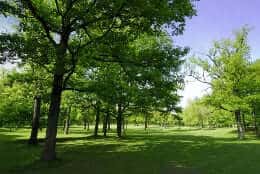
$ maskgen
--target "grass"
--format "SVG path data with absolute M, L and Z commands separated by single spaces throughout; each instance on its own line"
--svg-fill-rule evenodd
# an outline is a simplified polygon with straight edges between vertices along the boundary
M 22 174 L 59 174 L 57 173 L 68 174 L 75 173 L 79 174 L 83 173 L 96 174 L 180 174 L 243 174 L 247 173 L 254 174 L 258 174 L 260 170 L 259 162 L 260 152 L 260 140 L 255 139 L 253 135 L 247 135 L 247 139 L 242 141 L 237 140 L 235 131 L 229 128 L 212 130 L 206 129 L 171 128 L 167 129 L 152 128 L 145 132 L 142 128 L 137 128 L 133 127 L 127 130 L 127 136 L 122 139 L 115 138 L 113 134 L 109 134 L 108 138 L 99 138 L 95 139 L 90 136 L 91 132 L 84 132 L 81 127 L 72 127 L 70 135 L 64 135 L 59 131 L 57 149 L 59 160 L 51 163 L 46 163 L 39 160 L 40 155 L 43 143 L 36 147 L 27 145 L 26 140 L 29 134 L 29 129 L 21 129 L 11 132 L 7 129 L 0 129 L 0 174 L 7 174 L 17 173 Z M 39 136 L 43 137 L 44 131 Z

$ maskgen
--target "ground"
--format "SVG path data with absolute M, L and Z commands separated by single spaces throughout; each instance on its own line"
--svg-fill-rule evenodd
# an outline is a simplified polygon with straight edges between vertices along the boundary
M 110 134 L 108 138 L 101 138 L 95 139 L 90 136 L 91 132 L 84 131 L 81 127 L 72 127 L 70 135 L 64 135 L 59 131 L 57 148 L 59 160 L 51 163 L 45 163 L 39 160 L 40 155 L 43 144 L 41 143 L 35 147 L 27 145 L 26 140 L 29 134 L 29 129 L 19 129 L 10 131 L 9 129 L 0 129 L 0 174 L 7 174 L 15 173 L 24 174 L 70 174 L 74 173 L 81 174 L 85 173 L 94 174 L 243 174 L 247 173 L 254 174 L 259 174 L 260 168 L 259 164 L 260 158 L 260 140 L 257 140 L 253 135 L 249 134 L 246 140 L 240 141 L 236 139 L 235 130 L 230 128 L 220 129 L 171 128 L 166 129 L 156 128 L 152 128 L 145 132 L 142 128 L 131 127 L 127 130 L 125 138 L 121 139 L 114 138 L 114 134 Z M 40 137 L 43 137 L 45 131 L 41 131 Z

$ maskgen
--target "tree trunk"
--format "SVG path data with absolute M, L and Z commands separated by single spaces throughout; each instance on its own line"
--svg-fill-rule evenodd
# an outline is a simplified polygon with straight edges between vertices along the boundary
M 31 144 L 35 145 L 38 144 L 38 133 L 40 117 L 41 101 L 41 97 L 39 96 L 35 96 L 34 101 L 34 106 L 33 115 L 32 124 L 31 135 L 28 143 Z
M 253 115 L 254 125 L 255 133 L 256 137 L 260 137 L 260 134 L 258 126 L 256 114 L 254 109 L 253 111 Z
M 235 115 L 237 126 L 238 138 L 242 140 L 243 138 L 244 140 L 245 134 L 245 133 L 241 118 L 241 114 L 240 110 L 236 110 L 238 111 L 235 111 Z
M 54 76 L 52 88 L 51 99 L 48 117 L 46 135 L 46 140 L 43 152 L 42 157 L 43 160 L 48 161 L 55 160 L 56 158 L 56 143 L 57 129 L 58 115 L 59 117 L 61 98 L 63 82 L 63 75 L 59 75 L 55 74 Z
M 122 108 L 121 104 L 118 104 L 117 120 L 117 135 L 118 137 L 122 137 L 122 120 L 123 122 L 122 118 L 123 120 L 122 115 L 123 115 L 122 112 Z
M 242 121 L 245 132 L 247 129 L 246 123 L 245 120 L 245 116 L 243 112 L 242 115 Z
M 108 136 L 107 135 L 107 130 L 109 117 L 110 117 L 109 111 L 108 109 L 104 117 L 104 122 L 103 129 L 104 137 Z
M 97 104 L 96 111 L 96 118 L 95 122 L 94 135 L 96 138 L 98 135 L 99 124 L 100 118 L 100 106 L 101 105 Z
M 148 114 L 145 114 L 145 130 L 147 130 L 148 126 Z
M 64 134 L 67 134 L 65 135 L 69 134 L 70 121 L 71 107 L 72 106 L 69 106 L 67 114 L 67 116 L 65 124 Z
M 204 128 L 204 122 L 202 118 L 200 122 L 201 128 Z
M 107 122 L 108 120 L 107 127 L 107 131 L 110 131 L 111 129 L 111 117 L 109 115 Z
M 128 120 L 126 118 L 125 123 L 125 130 L 129 129 L 128 128 Z
M 87 119 L 84 118 L 83 120 L 84 124 L 83 122 L 84 130 L 86 130 L 87 123 Z

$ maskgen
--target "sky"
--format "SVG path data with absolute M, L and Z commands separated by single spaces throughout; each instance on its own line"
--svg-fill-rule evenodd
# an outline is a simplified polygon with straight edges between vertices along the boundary
M 260 15 L 259 11 L 260 7 L 260 0 L 201 0 L 194 3 L 197 10 L 197 14 L 198 15 L 187 21 L 186 25 L 186 29 L 183 35 L 173 39 L 175 43 L 180 46 L 187 46 L 191 48 L 191 55 L 195 54 L 197 55 L 206 54 L 208 50 L 211 46 L 214 40 L 219 40 L 223 38 L 228 38 L 232 37 L 232 32 L 239 29 L 243 26 L 248 25 L 251 29 L 249 36 L 249 44 L 251 47 L 251 54 L 253 59 L 260 58 L 260 46 L 258 48 L 258 43 L 260 44 Z M 180 93 L 183 97 L 181 101 L 180 105 L 184 107 L 187 105 L 188 101 L 197 97 L 200 97 L 208 91 L 208 86 L 195 81 L 196 80 L 190 78 L 186 78 L 186 85 L 185 89 Z M 12 19 L 5 19 L 0 16 L 0 31 L 10 31 L 10 24 L 13 23 Z
M 260 15 L 259 11 L 260 7 L 260 0 L 201 0 L 195 3 L 195 6 L 197 10 L 197 16 L 193 17 L 192 19 L 187 21 L 186 25 L 186 29 L 183 35 L 173 39 L 176 44 L 182 46 L 187 46 L 191 48 L 190 54 L 193 55 L 193 54 L 197 55 L 206 54 L 209 48 L 211 48 L 213 41 L 232 37 L 232 33 L 237 30 L 246 25 L 250 27 L 251 30 L 249 34 L 249 44 L 251 48 L 251 55 L 253 59 L 260 58 Z M 185 107 L 187 105 L 188 101 L 197 97 L 200 97 L 208 91 L 208 86 L 199 82 L 197 82 L 191 78 L 186 78 L 186 86 L 184 91 L 180 93 L 184 96 L 181 101 L 181 106 Z

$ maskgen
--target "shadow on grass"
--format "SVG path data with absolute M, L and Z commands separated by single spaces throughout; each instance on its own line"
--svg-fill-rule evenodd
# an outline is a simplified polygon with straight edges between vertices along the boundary
M 38 174 L 54 174 L 59 173 L 66 174 L 73 173 L 110 174 L 184 174 L 215 174 L 219 173 L 224 174 L 241 174 L 248 173 L 257 174 L 260 168 L 258 165 L 260 153 L 260 148 L 258 142 L 237 141 L 234 133 L 234 138 L 220 138 L 208 136 L 202 136 L 171 134 L 166 134 L 155 132 L 155 134 L 149 134 L 140 131 L 140 132 L 129 133 L 128 136 L 120 140 L 112 137 L 95 139 L 92 137 L 74 137 L 58 138 L 58 148 L 57 146 L 58 156 L 63 159 L 50 163 L 46 163 L 36 160 L 12 170 L 3 173 Z

